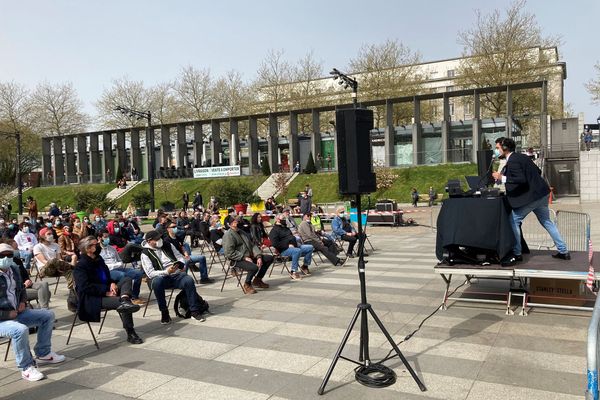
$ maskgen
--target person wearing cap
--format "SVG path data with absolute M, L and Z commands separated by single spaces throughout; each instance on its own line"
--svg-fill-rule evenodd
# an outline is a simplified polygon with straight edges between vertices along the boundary
M 177 288 L 185 292 L 192 318 L 197 321 L 201 322 L 205 320 L 200 311 L 199 297 L 196 290 L 193 278 L 188 275 L 184 272 L 185 264 L 185 260 L 181 253 L 172 245 L 164 243 L 161 232 L 153 230 L 146 233 L 141 258 L 142 266 L 147 276 L 151 281 L 150 283 L 156 297 L 161 315 L 161 324 L 170 324 L 171 320 L 165 297 L 165 289 Z
M 187 269 L 197 266 L 201 278 L 200 283 L 205 284 L 214 283 L 213 279 L 209 278 L 206 260 L 206 256 L 197 254 L 193 255 L 187 243 L 184 243 L 184 239 L 177 235 L 179 229 L 181 229 L 176 223 L 168 219 L 166 223 L 167 227 L 167 234 L 163 236 L 164 244 L 171 244 L 178 252 L 182 254 L 185 260 L 185 265 Z
M 137 335 L 134 326 L 132 313 L 139 311 L 140 306 L 132 303 L 132 279 L 124 276 L 118 283 L 112 280 L 109 270 L 100 254 L 101 248 L 96 237 L 88 236 L 80 240 L 79 247 L 81 257 L 73 273 L 78 302 L 77 312 L 80 319 L 87 322 L 100 322 L 102 310 L 114 310 L 118 312 L 127 335 L 127 342 L 134 344 L 140 344 L 144 341 Z
M 0 336 L 10 338 L 17 366 L 21 371 L 22 378 L 29 381 L 37 381 L 45 378 L 44 374 L 38 370 L 37 365 L 56 364 L 64 361 L 65 357 L 52 351 L 51 341 L 55 317 L 52 311 L 45 309 L 30 309 L 26 307 L 26 292 L 17 265 L 13 262 L 14 250 L 10 245 L 3 242 L 0 246 Z M 29 327 L 37 327 L 37 342 L 34 348 L 35 360 L 32 356 L 29 344 Z
M 299 267 L 299 261 L 300 257 L 304 257 L 304 263 L 300 269 L 306 276 L 310 275 L 309 267 L 312 259 L 313 246 L 309 245 L 298 245 L 297 240 L 287 226 L 287 219 L 284 214 L 278 214 L 275 219 L 275 223 L 270 232 L 269 235 L 272 245 L 282 256 L 291 257 L 291 270 L 290 277 L 294 280 L 300 280 L 301 277 L 298 271 Z
M 34 234 L 30 232 L 30 225 L 24 221 L 20 225 L 20 231 L 15 235 L 14 239 L 16 242 L 20 253 L 20 257 L 23 259 L 24 265 L 26 269 L 30 269 L 31 265 L 31 261 L 33 257 L 33 247 L 39 242 Z
M 273 257 L 269 255 L 263 255 L 259 247 L 252 243 L 252 239 L 245 231 L 241 230 L 239 226 L 243 216 L 239 216 L 231 221 L 229 230 L 224 233 L 223 240 L 223 246 L 225 257 L 232 262 L 236 268 L 239 268 L 247 272 L 243 290 L 245 294 L 252 294 L 256 293 L 255 287 L 266 289 L 270 287 L 262 279 L 268 270 L 273 261 Z
M 76 259 L 72 259 L 70 263 L 68 263 L 61 259 L 61 251 L 59 246 L 55 242 L 52 228 L 45 228 L 40 231 L 39 238 L 39 243 L 33 247 L 33 253 L 41 275 L 50 276 L 58 276 L 65 275 L 70 286 L 72 283 L 72 271 L 76 263 Z
M 329 246 L 325 245 L 321 238 L 316 232 L 311 222 L 312 213 L 305 213 L 303 216 L 303 220 L 299 226 L 299 233 L 302 239 L 303 243 L 314 246 L 313 247 L 316 251 L 320 251 L 334 266 L 343 266 L 344 261 L 337 257 L 337 247 L 334 242 L 329 242 Z
M 346 254 L 348 257 L 353 258 L 353 250 L 356 243 L 358 239 L 358 233 L 354 229 L 351 224 L 348 223 L 345 218 L 345 207 L 339 207 L 336 212 L 336 215 L 333 219 L 331 223 L 332 230 L 332 234 L 335 239 L 340 239 L 349 243 L 349 245 Z

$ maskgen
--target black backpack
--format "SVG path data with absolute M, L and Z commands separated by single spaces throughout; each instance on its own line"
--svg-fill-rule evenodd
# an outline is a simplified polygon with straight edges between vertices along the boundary
M 191 313 L 185 291 L 181 290 L 177 295 L 175 299 L 174 306 L 174 310 L 176 315 L 181 318 L 188 319 L 191 317 Z M 194 296 L 197 296 L 197 301 L 200 306 L 199 311 L 201 315 L 209 310 L 209 305 L 196 291 Z

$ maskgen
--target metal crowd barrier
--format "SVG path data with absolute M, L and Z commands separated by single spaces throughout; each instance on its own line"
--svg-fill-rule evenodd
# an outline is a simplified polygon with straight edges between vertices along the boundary
M 549 250 L 555 246 L 552 239 L 544 227 L 539 223 L 535 214 L 531 212 L 522 222 L 522 231 L 526 242 L 530 248 L 539 250 L 543 248 Z M 549 209 L 550 214 L 550 218 L 555 224 L 557 219 L 555 210 Z
M 556 214 L 556 224 L 559 231 L 569 250 L 570 251 L 589 251 L 590 223 L 590 215 L 583 213 L 559 210 Z

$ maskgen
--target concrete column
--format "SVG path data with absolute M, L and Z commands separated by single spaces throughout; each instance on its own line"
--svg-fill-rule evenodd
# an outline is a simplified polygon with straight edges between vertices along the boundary
M 290 112 L 289 117 L 289 133 L 288 137 L 289 147 L 289 160 L 290 168 L 292 171 L 297 161 L 300 161 L 298 133 L 298 114 L 294 112 Z M 316 154 L 313 154 L 313 159 L 316 160 Z M 307 166 L 301 166 L 301 170 Z
M 131 176 L 131 171 L 134 167 L 137 171 L 139 180 L 142 176 L 143 169 L 142 162 L 142 157 L 140 143 L 140 128 L 132 128 L 130 133 L 131 151 L 130 158 L 131 156 L 131 167 L 128 172 Z
M 112 132 L 106 132 L 102 134 L 103 136 L 103 150 L 104 168 L 103 175 L 105 183 L 110 183 L 115 180 L 116 174 L 113 161 L 112 150 Z M 110 170 L 110 178 L 107 174 L 107 170 Z
M 66 183 L 77 183 L 77 175 L 75 155 L 74 138 L 73 136 L 65 136 L 64 139 L 65 144 L 66 164 Z
M 193 151 L 195 162 L 195 166 L 200 167 L 202 166 L 203 144 L 204 139 L 203 132 L 203 128 L 201 122 L 194 122 L 193 126 L 194 134 L 194 138 Z
M 229 121 L 230 127 L 230 136 L 231 134 L 229 145 L 229 154 L 230 152 L 229 162 L 230 166 L 234 166 L 240 164 L 239 161 L 240 144 L 239 141 L 239 124 L 237 120 L 232 119 Z
M 52 162 L 51 149 L 52 145 L 51 138 L 42 138 L 42 181 L 47 185 L 53 184 L 53 177 L 48 180 L 48 173 L 53 172 L 52 167 Z
M 104 171 L 102 171 L 101 164 L 99 146 L 99 134 L 91 134 L 90 137 L 90 182 L 95 183 L 101 182 L 103 175 Z
M 318 162 L 317 157 L 321 152 L 321 144 L 320 121 L 320 113 L 314 109 L 312 112 L 312 124 L 311 147 L 311 151 L 313 155 L 315 162 Z M 323 168 L 323 165 L 319 165 L 318 168 Z M 325 155 L 321 155 L 324 161 Z M 334 131 L 334 137 L 336 134 Z
M 186 125 L 181 123 L 177 125 L 177 149 L 176 147 L 177 160 L 176 158 L 177 167 L 181 167 L 186 168 L 187 166 L 187 154 L 186 131 Z
M 165 126 L 161 126 L 161 137 L 160 154 L 161 160 L 159 167 L 166 169 L 170 168 L 171 147 L 170 142 L 170 128 Z
M 279 150 L 278 146 L 279 142 L 278 131 L 278 125 L 277 118 L 274 114 L 269 114 L 269 131 L 267 136 L 268 150 L 268 159 L 271 170 L 272 173 L 279 172 Z
M 419 165 L 424 156 L 421 154 L 422 146 L 421 142 L 422 132 L 422 128 L 420 112 L 420 100 L 415 97 L 413 101 L 413 109 L 414 121 L 412 129 L 412 135 L 413 157 L 413 165 Z
M 551 135 L 548 131 L 548 122 L 547 113 L 548 115 L 547 107 L 548 85 L 547 81 L 543 81 L 541 91 L 541 101 L 540 124 L 540 143 L 542 148 L 545 149 L 552 144 L 551 141 Z
M 212 165 L 216 166 L 220 164 L 219 161 L 219 155 L 222 151 L 221 143 L 220 130 L 220 122 L 212 120 L 211 123 L 211 137 L 212 141 L 211 148 L 211 153 Z
M 89 164 L 89 160 L 87 152 L 87 134 L 82 134 L 77 136 L 77 174 L 79 183 L 87 183 L 90 181 L 89 172 L 90 171 Z
M 483 148 L 481 135 L 482 131 L 480 112 L 480 94 L 475 90 L 473 100 L 473 108 L 472 131 L 472 152 L 471 161 L 476 163 L 477 157 L 477 151 Z
M 386 124 L 384 134 L 384 139 L 385 157 L 384 159 L 386 167 L 390 167 L 395 166 L 395 148 L 394 143 L 395 135 L 395 131 L 393 119 L 393 104 L 390 100 L 386 100 Z
M 64 166 L 64 159 L 63 152 L 62 137 L 54 137 L 53 140 L 54 165 L 54 185 L 62 185 L 65 181 L 64 175 L 65 171 Z
M 506 98 L 506 127 L 507 137 L 512 138 L 513 118 L 513 102 L 512 89 L 509 87 L 507 87 Z
M 442 163 L 448 163 L 449 143 L 450 119 L 449 98 L 447 95 L 444 95 L 443 100 L 443 120 L 441 126 L 441 139 Z
M 257 123 L 257 119 L 253 117 L 249 117 L 249 126 L 248 143 L 249 165 L 249 169 L 251 174 L 260 170 L 259 163 L 258 134 Z
M 125 175 L 128 171 L 127 160 L 127 156 L 125 140 L 125 131 L 117 131 L 116 138 L 117 145 L 116 149 L 117 153 L 117 161 L 118 165 L 115 171 L 115 175 L 119 166 L 122 172 L 121 173 Z M 115 179 L 122 178 L 114 175 Z

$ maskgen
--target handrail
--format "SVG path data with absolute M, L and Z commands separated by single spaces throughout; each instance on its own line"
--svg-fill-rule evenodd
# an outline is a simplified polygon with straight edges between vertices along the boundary
M 597 296 L 588 329 L 587 352 L 587 389 L 585 395 L 585 400 L 599 400 L 598 374 L 598 336 L 600 325 L 600 296 Z

